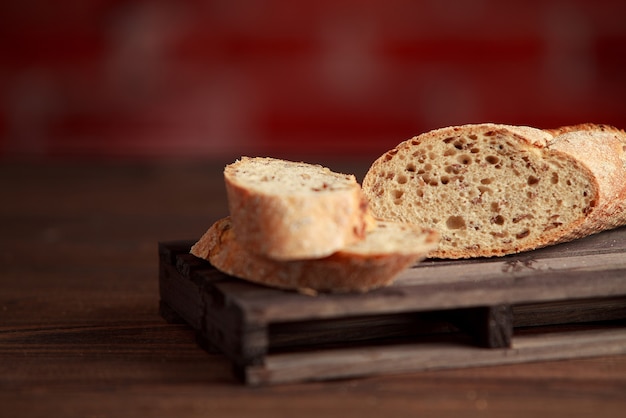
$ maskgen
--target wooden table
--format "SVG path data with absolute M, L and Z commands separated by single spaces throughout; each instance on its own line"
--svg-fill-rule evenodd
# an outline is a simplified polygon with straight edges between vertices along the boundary
M 192 330 L 184 325 L 167 323 L 158 313 L 159 300 L 157 243 L 164 240 L 194 239 L 216 219 L 228 213 L 220 170 L 227 160 L 208 163 L 75 163 L 31 163 L 3 162 L 0 169 L 0 417 L 61 416 L 102 417 L 137 416 L 247 416 L 264 417 L 293 416 L 337 417 L 422 416 L 598 416 L 622 416 L 626 410 L 626 355 L 511 365 L 431 371 L 377 377 L 253 388 L 244 386 L 231 374 L 231 366 L 221 354 L 210 354 L 198 347 Z M 326 163 L 334 169 L 362 175 L 366 163 Z

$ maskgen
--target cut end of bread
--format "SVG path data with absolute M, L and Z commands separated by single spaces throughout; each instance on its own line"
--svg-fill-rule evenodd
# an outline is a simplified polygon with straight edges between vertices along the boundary
M 230 213 L 239 241 L 249 250 L 270 258 L 286 260 L 323 257 L 363 238 L 370 222 L 367 200 L 354 176 L 336 173 L 323 166 L 261 157 L 254 158 L 245 157 L 226 167 L 224 173 Z
M 225 176 L 229 181 L 246 187 L 255 192 L 273 194 L 279 191 L 283 194 L 287 193 L 294 194 L 327 193 L 354 188 L 357 183 L 354 175 L 337 173 L 324 166 L 300 162 L 296 162 L 266 157 L 242 157 L 241 159 L 225 168 Z
M 590 171 L 569 156 L 546 147 L 550 135 L 532 128 L 485 124 L 446 128 L 424 134 L 404 142 L 378 159 L 372 166 L 364 179 L 363 188 L 369 199 L 373 216 L 388 220 L 421 224 L 439 231 L 442 239 L 439 249 L 433 253 L 433 257 L 456 258 L 503 255 L 532 249 L 555 242 L 566 232 L 582 222 L 595 207 L 597 198 L 597 185 Z

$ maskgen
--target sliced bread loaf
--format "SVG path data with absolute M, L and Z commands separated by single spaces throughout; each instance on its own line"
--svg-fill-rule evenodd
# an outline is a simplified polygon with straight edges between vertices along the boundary
M 213 266 L 224 273 L 250 281 L 278 288 L 304 290 L 312 290 L 320 292 L 362 292 L 389 285 L 400 272 L 425 257 L 427 253 L 437 247 L 438 235 L 435 231 L 408 224 L 380 222 L 366 234 L 364 239 L 324 258 L 286 261 L 279 261 L 256 254 L 243 247 L 240 243 L 232 219 L 227 217 L 215 222 L 196 244 L 191 248 L 191 253 L 198 257 L 210 261 Z
M 444 128 L 425 133 L 402 143 L 376 160 L 364 178 L 363 189 L 369 198 L 372 214 L 381 219 L 419 224 L 438 230 L 442 238 L 440 247 L 430 255 L 441 258 L 461 258 L 504 255 L 538 248 L 587 234 L 582 226 L 595 211 L 601 197 L 599 180 L 592 170 L 571 152 L 566 152 L 566 141 L 562 138 L 559 146 L 553 145 L 553 133 L 533 128 L 491 124 L 479 124 Z
M 334 172 L 322 166 L 271 158 L 243 158 L 225 167 L 224 174 L 229 207 L 232 224 L 241 245 L 248 251 L 278 260 L 287 260 L 323 257 L 364 238 L 366 230 L 371 219 L 367 207 L 367 200 L 354 176 Z

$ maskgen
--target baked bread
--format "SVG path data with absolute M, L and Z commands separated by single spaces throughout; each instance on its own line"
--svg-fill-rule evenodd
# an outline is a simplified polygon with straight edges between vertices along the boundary
M 239 241 L 248 251 L 278 260 L 317 258 L 327 256 L 346 246 L 363 239 L 371 218 L 367 208 L 367 200 L 354 176 L 336 173 L 325 167 L 299 162 L 294 162 L 271 158 L 243 158 L 225 167 L 224 173 L 230 216 Z
M 596 177 L 600 186 L 597 207 L 586 219 L 574 234 L 576 236 L 583 236 L 604 230 L 626 225 L 626 135 L 624 131 L 611 126 L 598 124 L 583 124 L 579 125 L 569 126 L 547 131 L 556 136 L 550 144 L 551 148 L 567 153 L 585 163 L 592 171 Z
M 439 231 L 442 238 L 440 246 L 431 256 L 441 258 L 463 258 L 502 255 L 524 251 L 574 239 L 601 230 L 603 224 L 614 226 L 623 222 L 624 191 L 616 191 L 626 184 L 623 167 L 619 168 L 618 157 L 611 156 L 612 166 L 608 169 L 603 154 L 617 145 L 602 144 L 604 133 L 586 134 L 579 138 L 581 130 L 576 128 L 548 131 L 527 127 L 491 124 L 478 124 L 444 128 L 423 134 L 401 143 L 374 162 L 363 181 L 363 189 L 368 197 L 372 214 L 381 219 L 421 224 Z M 585 142 L 592 137 L 595 148 L 591 152 Z M 605 222 L 610 213 L 615 222 Z M 616 200 L 622 203 L 607 203 Z
M 232 219 L 227 217 L 215 222 L 196 244 L 191 249 L 191 253 L 197 257 L 207 260 L 217 269 L 229 275 L 268 286 L 286 289 L 321 292 L 362 292 L 389 285 L 400 272 L 426 256 L 428 252 L 437 247 L 438 235 L 435 231 L 426 229 L 415 225 L 380 222 L 368 232 L 365 238 L 329 256 L 318 259 L 279 261 L 265 257 L 249 251 L 241 245 L 237 236 Z

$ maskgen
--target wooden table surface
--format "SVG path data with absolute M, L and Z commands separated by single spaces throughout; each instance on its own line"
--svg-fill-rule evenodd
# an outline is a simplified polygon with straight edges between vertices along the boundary
M 196 238 L 215 220 L 227 213 L 221 170 L 226 160 L 207 163 L 5 162 L 0 164 L 0 411 L 2 417 L 239 416 L 271 417 L 288 416 L 342 417 L 419 416 L 519 416 L 618 417 L 626 413 L 626 355 L 502 366 L 424 372 L 349 380 L 252 388 L 243 386 L 232 376 L 230 363 L 220 354 L 210 354 L 197 347 L 193 332 L 186 326 L 166 323 L 158 314 L 158 241 Z M 330 168 L 362 176 L 366 163 L 329 163 Z

